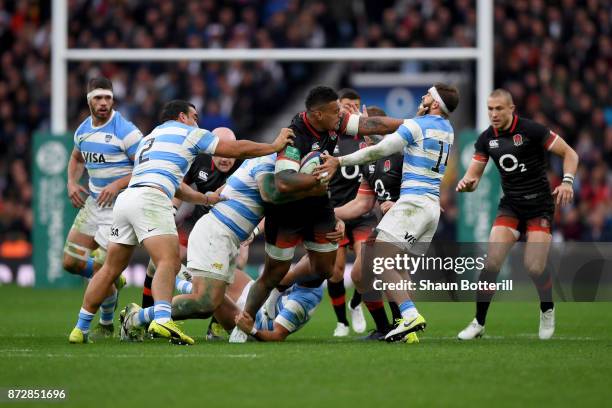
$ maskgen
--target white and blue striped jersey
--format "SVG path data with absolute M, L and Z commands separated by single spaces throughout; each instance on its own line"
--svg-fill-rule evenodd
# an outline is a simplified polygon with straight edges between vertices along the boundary
M 210 212 L 236 235 L 240 241 L 247 239 L 262 218 L 264 213 L 263 202 L 257 183 L 257 178 L 267 173 L 274 173 L 276 157 L 276 153 L 269 155 L 246 160 L 227 180 L 222 193 L 228 200 L 220 202 L 213 207 Z
M 276 316 L 273 320 L 268 318 L 261 308 L 256 315 L 255 328 L 258 330 L 264 330 L 273 331 L 274 322 L 278 323 L 292 333 L 298 330 L 306 324 L 310 319 L 316 308 L 322 300 L 323 292 L 322 287 L 310 288 L 295 284 L 282 294 L 276 302 Z
M 425 115 L 405 120 L 396 132 L 401 136 L 406 143 L 404 150 L 403 167 L 400 197 L 406 195 L 428 195 L 438 199 L 440 194 L 440 184 L 445 172 L 451 147 L 454 140 L 454 132 L 449 120 L 437 115 Z
M 203 153 L 214 154 L 219 138 L 207 130 L 187 125 L 171 119 L 156 127 L 150 134 L 143 138 L 136 153 L 136 160 L 129 187 L 141 186 L 145 185 L 159 187 L 164 191 L 169 198 L 173 197 L 177 188 L 197 155 Z
M 81 152 L 89 177 L 89 186 L 90 194 L 95 200 L 106 186 L 116 180 L 131 174 L 134 164 L 132 159 L 142 138 L 142 134 L 134 124 L 127 120 L 118 112 L 113 110 L 110 118 L 104 125 L 97 127 L 93 126 L 91 115 L 85 119 L 76 130 L 74 136 L 74 147 Z

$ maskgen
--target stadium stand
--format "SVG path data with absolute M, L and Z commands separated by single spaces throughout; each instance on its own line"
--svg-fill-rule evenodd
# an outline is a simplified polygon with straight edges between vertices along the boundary
M 475 2 L 470 0 L 416 2 L 412 0 L 339 2 L 282 0 L 259 2 L 248 0 L 224 1 L 125 1 L 123 9 L 111 0 L 70 0 L 69 46 L 89 48 L 178 47 L 194 48 L 233 47 L 355 47 L 474 46 L 475 37 Z M 612 89 L 611 13 L 605 0 L 583 1 L 504 0 L 495 3 L 495 86 L 505 86 L 514 94 L 519 113 L 544 123 L 565 137 L 578 151 L 582 161 L 575 184 L 576 204 L 558 214 L 557 239 L 612 241 Z M 172 97 L 186 96 L 199 108 L 206 127 L 231 126 L 240 134 L 252 134 L 261 124 L 257 117 L 276 113 L 295 86 L 305 82 L 317 64 L 264 62 L 252 64 L 236 63 L 119 64 L 71 63 L 69 78 L 69 122 L 72 129 L 87 113 L 83 95 L 85 79 L 98 73 L 112 78 L 121 108 L 145 133 L 153 127 L 161 104 Z M 32 132 L 49 129 L 50 103 L 50 2 L 38 0 L 0 1 L 0 243 L 24 251 L 13 242 L 28 243 L 32 222 L 29 148 Z M 454 221 L 457 215 L 453 194 L 447 191 L 442 201 L 441 233 L 451 240 L 454 236 Z M 349 70 L 393 69 L 397 66 L 351 64 Z M 560 162 L 554 161 L 551 166 L 559 173 Z M 551 184 L 561 182 L 551 174 Z

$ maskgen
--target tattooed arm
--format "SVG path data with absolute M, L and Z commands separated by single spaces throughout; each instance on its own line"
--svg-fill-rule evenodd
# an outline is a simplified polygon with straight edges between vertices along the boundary
M 257 181 L 260 193 L 263 200 L 274 204 L 280 204 L 301 199 L 306 197 L 322 195 L 326 193 L 326 187 L 318 182 L 314 177 L 302 174 L 292 173 L 294 175 L 300 176 L 300 178 L 306 178 L 304 186 L 298 185 L 300 188 L 291 187 L 284 190 L 288 192 L 283 192 L 278 188 L 275 179 L 275 175 L 271 173 L 267 173 L 257 178 Z M 284 180 L 285 183 L 291 183 L 292 179 Z M 280 172 L 279 175 L 285 172 Z
M 395 132 L 399 126 L 403 124 L 404 120 L 390 117 L 366 117 L 362 116 L 359 117 L 358 134 L 363 136 L 372 135 L 386 135 Z

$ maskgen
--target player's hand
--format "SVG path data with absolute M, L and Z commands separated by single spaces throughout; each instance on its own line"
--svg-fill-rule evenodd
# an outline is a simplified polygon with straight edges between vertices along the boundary
M 327 184 L 331 179 L 339 167 L 340 165 L 339 159 L 324 152 L 321 156 L 323 163 L 315 168 L 313 175 L 323 184 Z
M 326 239 L 333 243 L 336 243 L 342 240 L 344 236 L 345 229 L 345 225 L 343 221 L 337 218 L 336 223 L 335 230 L 326 234 Z
M 384 201 L 384 202 L 380 204 L 380 208 L 383 214 L 387 214 L 385 213 L 394 206 L 395 202 L 393 201 Z
M 361 113 L 358 106 L 352 103 L 347 103 L 341 106 L 341 113 L 350 115 L 351 114 L 356 114 L 360 115 Z
M 87 189 L 81 185 L 77 183 L 68 183 L 67 188 L 68 195 L 70 200 L 72 204 L 75 208 L 79 208 L 84 207 L 85 201 L 81 195 L 82 192 L 86 195 L 90 195 Z
M 456 192 L 470 192 L 474 191 L 477 184 L 477 179 L 475 178 L 469 178 L 465 177 L 459 181 L 456 188 Z
M 238 327 L 244 332 L 248 334 L 248 332 L 249 334 L 254 326 L 254 322 L 253 319 L 249 314 L 249 313 L 245 311 L 241 311 L 235 318 L 235 322 Z
M 202 200 L 199 204 L 207 206 L 212 206 L 219 202 L 228 200 L 226 199 L 228 198 L 216 192 L 208 192 L 204 194 L 201 195 L 203 196 Z
M 418 108 L 415 116 L 422 116 L 428 113 L 429 109 L 429 107 L 426 107 L 421 103 Z
M 121 190 L 118 182 L 112 182 L 105 187 L 98 196 L 97 201 L 98 205 L 102 207 L 110 207 Z
M 574 193 L 572 184 L 567 183 L 562 183 L 556 187 L 552 194 L 556 198 L 555 201 L 556 205 L 564 206 L 572 202 Z
M 362 107 L 362 109 L 361 116 L 364 117 L 368 117 L 368 113 L 366 105 L 364 104 Z
M 288 128 L 282 128 L 278 135 L 272 144 L 272 145 L 276 152 L 280 151 L 288 145 L 288 144 L 293 145 L 293 141 L 295 137 L 293 130 Z
M 251 233 L 248 238 L 241 242 L 240 245 L 244 247 L 246 247 L 250 245 L 253 241 L 255 237 L 256 236 L 252 233 Z

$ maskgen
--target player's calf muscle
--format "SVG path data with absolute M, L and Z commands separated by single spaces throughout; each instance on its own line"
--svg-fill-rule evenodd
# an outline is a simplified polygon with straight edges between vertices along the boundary
M 72 274 L 79 274 L 85 267 L 85 262 L 81 260 L 75 258 L 67 254 L 64 254 L 63 259 L 63 269 Z
M 207 318 L 211 316 L 214 310 L 214 308 L 209 299 L 197 298 L 193 295 L 183 295 L 174 298 L 172 304 L 172 319 L 181 320 L 191 318 Z

